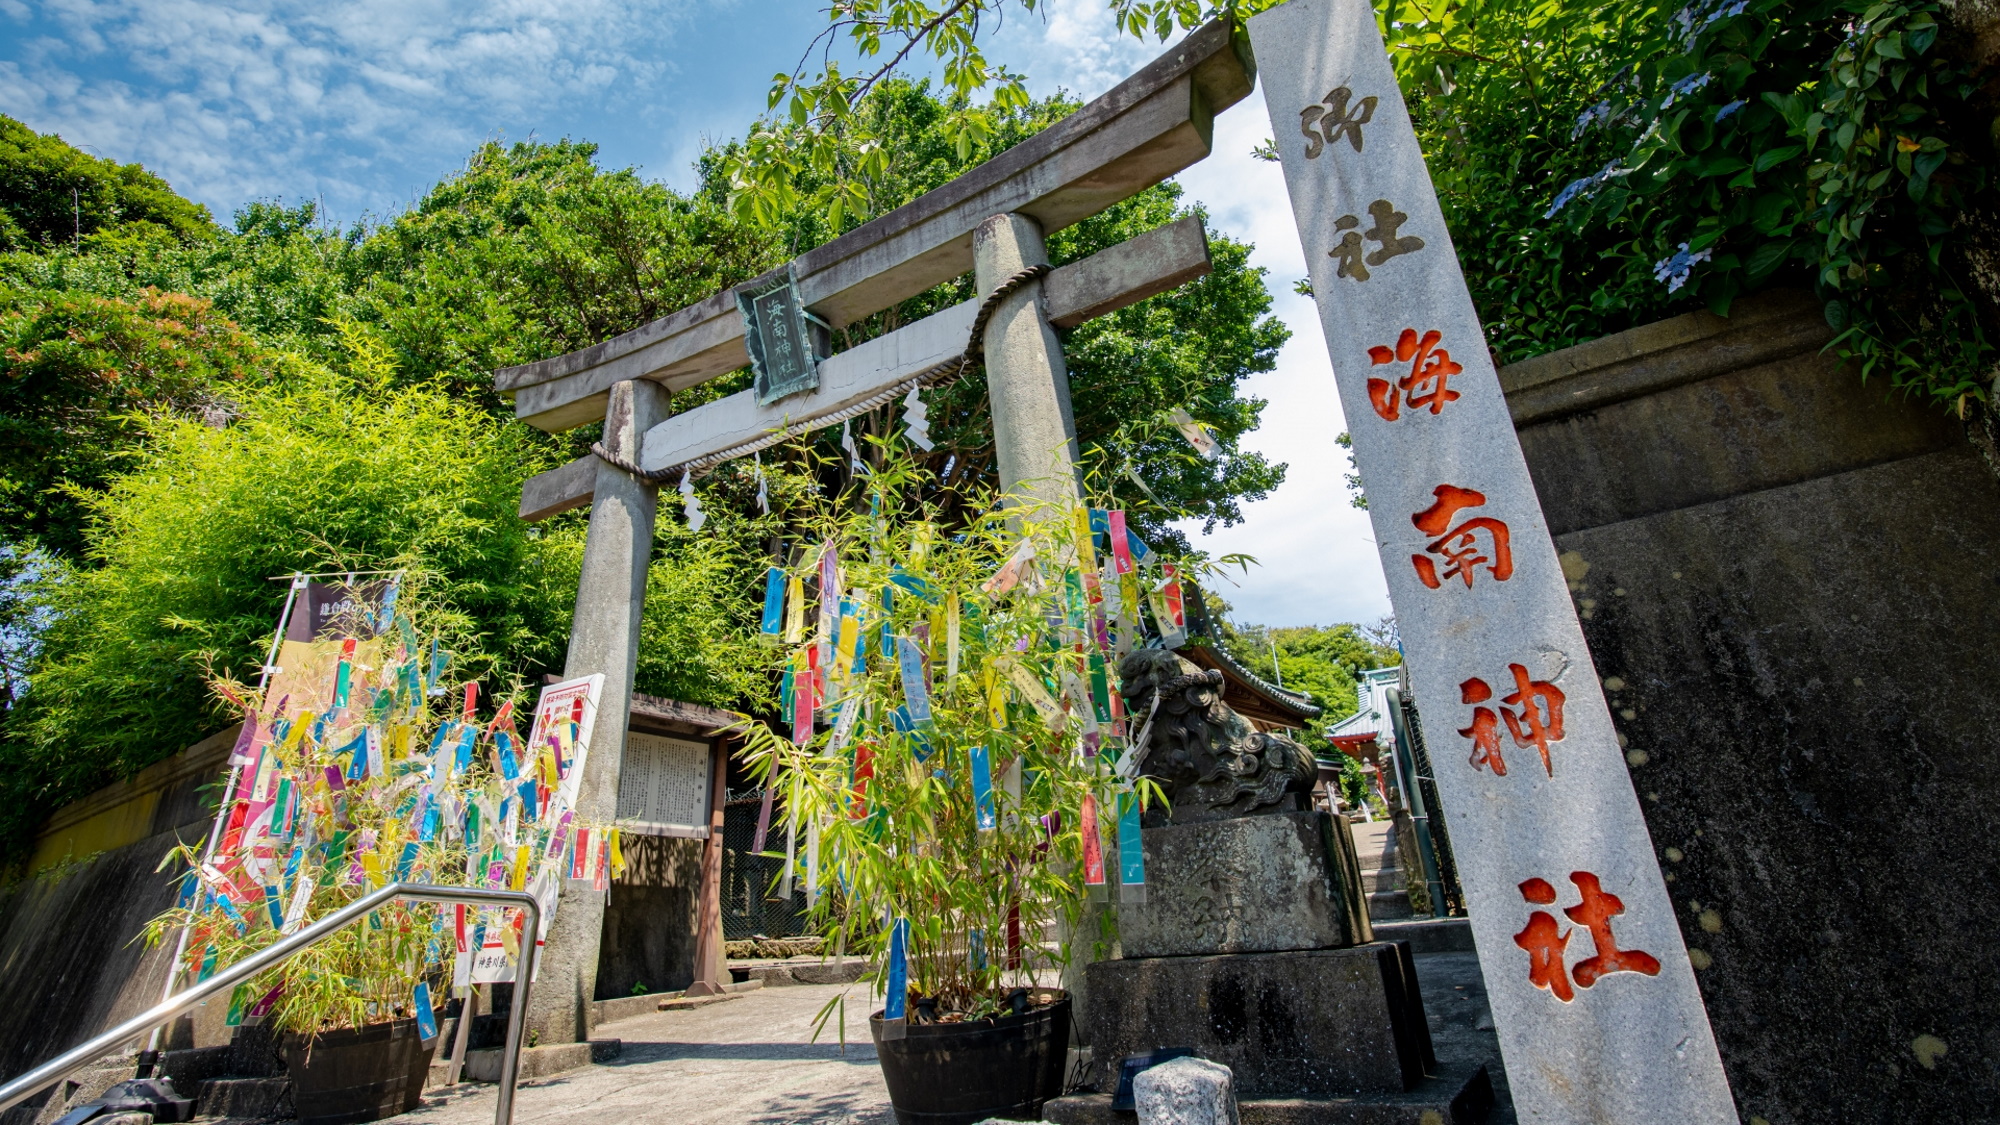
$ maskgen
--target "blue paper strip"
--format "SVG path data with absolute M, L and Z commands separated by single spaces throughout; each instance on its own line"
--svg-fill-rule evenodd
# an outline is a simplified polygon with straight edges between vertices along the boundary
M 774 565 L 768 569 L 762 623 L 762 632 L 767 635 L 776 635 L 782 633 L 786 584 L 784 571 Z
M 897 919 L 892 926 L 888 959 L 888 971 L 884 1017 L 885 1021 L 906 1019 L 908 983 L 907 946 L 908 919 Z
M 932 721 L 927 682 L 922 651 L 910 637 L 898 637 L 896 641 L 903 689 L 911 718 L 919 727 L 928 727 Z
M 470 766 L 478 735 L 478 729 L 470 724 L 465 724 L 461 732 L 453 767 L 453 775 L 462 772 Z
M 428 984 L 420 981 L 415 987 L 412 998 L 414 1014 L 418 1024 L 420 1039 L 427 1040 L 435 1038 L 439 1032 Z
M 1140 821 L 1140 805 L 1136 792 L 1119 795 L 1121 810 L 1118 828 L 1120 863 L 1120 883 L 1126 886 L 1144 885 L 1145 874 L 1142 832 Z
M 396 877 L 399 882 L 406 880 L 417 857 L 418 849 L 418 844 L 413 841 L 404 846 L 397 866 Z
M 895 655 L 891 626 L 894 597 L 894 586 L 887 586 L 881 590 L 881 604 L 883 615 L 880 631 L 880 646 L 881 656 L 885 659 L 892 659 Z
M 925 580 L 920 577 L 907 574 L 899 565 L 892 569 L 891 582 L 927 603 L 936 603 L 937 596 L 932 586 Z
M 975 804 L 977 829 L 981 831 L 993 830 L 998 824 L 993 794 L 989 753 L 982 744 L 970 747 L 971 781 Z
M 914 755 L 919 763 L 926 762 L 934 750 L 926 730 L 919 727 L 912 718 L 907 706 L 899 706 L 890 713 L 891 726 L 896 732 L 907 736 Z
M 496 739 L 502 776 L 504 780 L 511 782 L 518 778 L 519 774 L 518 762 L 512 747 L 512 738 L 505 732 L 497 732 Z
M 280 888 L 268 884 L 264 887 L 265 903 L 273 929 L 282 929 L 284 922 Z

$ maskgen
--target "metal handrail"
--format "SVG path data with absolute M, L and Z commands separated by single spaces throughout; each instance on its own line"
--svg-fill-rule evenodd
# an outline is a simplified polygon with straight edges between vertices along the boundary
M 190 1010 L 204 1000 L 279 963 L 361 919 L 392 900 L 493 905 L 521 909 L 527 912 L 500 1074 L 496 1125 L 512 1125 L 516 1081 L 527 999 L 535 969 L 541 909 L 536 897 L 524 892 L 392 882 L 288 937 L 219 971 L 202 982 L 0 1087 L 0 1114 L 148 1031 Z

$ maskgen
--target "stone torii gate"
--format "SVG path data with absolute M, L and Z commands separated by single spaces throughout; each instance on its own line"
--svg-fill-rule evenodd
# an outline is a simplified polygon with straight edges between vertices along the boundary
M 837 329 L 971 271 L 982 296 L 1014 283 L 991 309 L 982 340 L 1002 490 L 1060 502 L 1076 502 L 1076 449 L 1066 367 L 1055 332 L 1178 286 L 1210 271 L 1204 232 L 1196 219 L 1184 219 L 1058 269 L 1048 270 L 1044 236 L 1120 203 L 1209 155 L 1214 115 L 1248 96 L 1256 74 L 1244 30 L 1219 21 L 1197 30 L 1142 70 L 1067 118 L 951 182 L 760 277 L 588 349 L 496 373 L 496 390 L 514 400 L 517 418 L 552 433 L 603 420 L 602 451 L 528 480 L 519 511 L 530 521 L 586 505 L 592 508 L 564 677 L 605 674 L 597 738 L 575 800 L 579 816 L 604 822 L 614 818 L 658 500 L 658 479 L 749 452 L 753 447 L 821 427 L 957 368 L 981 300 L 968 301 L 819 362 L 817 388 L 762 405 L 750 390 L 668 418 L 669 395 L 749 364 L 739 296 L 790 279 L 805 310 Z M 565 880 L 527 1015 L 545 1044 L 588 1038 L 604 906 L 603 894 Z M 714 973 L 720 949 L 698 951 L 698 976 Z

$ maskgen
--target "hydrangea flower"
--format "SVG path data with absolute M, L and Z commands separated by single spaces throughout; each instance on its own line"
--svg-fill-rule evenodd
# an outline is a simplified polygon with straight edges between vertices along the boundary
M 1676 13 L 1671 22 L 1679 27 L 1678 37 L 1685 42 L 1690 42 L 1708 27 L 1719 20 L 1743 14 L 1747 7 L 1747 0 L 1699 0 Z
M 1687 76 L 1671 84 L 1668 95 L 1661 107 L 1663 111 L 1673 105 L 1677 99 L 1688 96 L 1708 85 L 1712 79 L 1711 75 L 1704 72 Z
M 1694 264 L 1711 259 L 1712 253 L 1710 249 L 1690 253 L 1688 243 L 1683 242 L 1674 254 L 1655 264 L 1655 279 L 1666 284 L 1671 294 L 1687 283 Z
M 1614 159 L 1598 172 L 1571 182 L 1562 189 L 1543 216 L 1545 220 L 1550 219 L 1571 201 L 1581 195 L 1592 194 L 1611 179 L 1629 174 L 1629 169 L 1620 168 Z
M 1713 120 L 1719 122 L 1736 112 L 1749 103 L 1745 100 L 1740 99 L 1731 102 L 1719 108 Z
M 1608 122 L 1612 114 L 1610 99 L 1605 99 L 1587 109 L 1577 118 L 1572 134 L 1572 141 L 1576 140 L 1593 122 L 1602 121 Z

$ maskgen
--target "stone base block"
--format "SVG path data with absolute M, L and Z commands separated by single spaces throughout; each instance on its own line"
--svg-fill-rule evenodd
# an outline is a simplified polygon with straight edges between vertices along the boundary
M 617 1039 L 602 1039 L 581 1043 L 574 1043 L 522 1048 L 517 1078 L 521 1081 L 545 1077 L 599 1062 L 606 1062 L 619 1057 L 622 1052 L 622 1042 Z M 503 1051 L 498 1049 L 468 1050 L 460 1081 L 498 1082 Z
M 1484 1065 L 1426 1079 L 1414 1090 L 1392 1094 L 1330 1099 L 1253 1099 L 1238 1101 L 1239 1125 L 1479 1125 L 1486 1121 L 1494 1104 L 1494 1091 Z M 1043 1120 L 1064 1125 L 1135 1125 L 1135 1114 L 1113 1110 L 1109 1093 L 1058 1098 L 1043 1104 Z
M 1120 944 L 1127 958 L 1339 948 L 1372 941 L 1353 839 L 1342 819 L 1323 812 L 1289 812 L 1145 829 L 1146 901 L 1118 906 Z
M 1231 1067 L 1242 1097 L 1340 1097 L 1401 1092 L 1415 1087 L 1437 1067 L 1411 957 L 1405 944 L 1375 943 L 1352 948 L 1196 957 L 1168 957 L 1101 961 L 1088 966 L 1089 1021 L 1097 1087 L 1106 1090 L 1106 1075 L 1123 1057 L 1166 1047 L 1189 1047 L 1200 1057 Z
M 294 1116 L 291 1083 L 287 1077 L 228 1077 L 208 1080 L 200 1085 L 195 1114 L 201 1117 L 240 1118 L 256 1120 L 281 1120 Z

